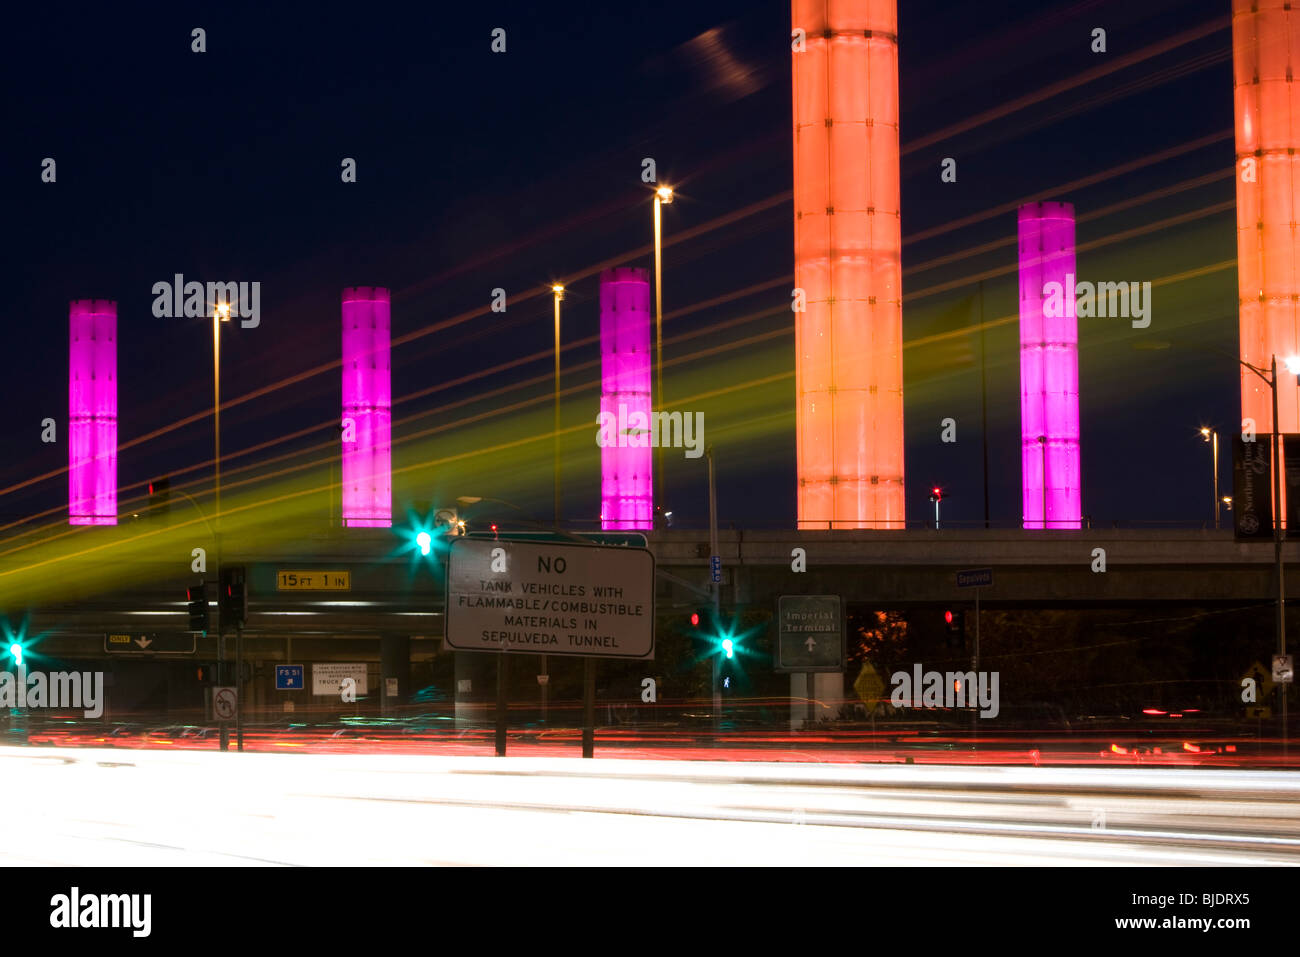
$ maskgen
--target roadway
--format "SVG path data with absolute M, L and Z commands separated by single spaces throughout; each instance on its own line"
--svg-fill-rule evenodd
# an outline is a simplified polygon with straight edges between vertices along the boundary
M 250 754 L 140 750 L 0 748 L 0 766 L 8 783 L 6 817 L 14 823 L 0 844 L 0 863 L 10 865 L 110 866 L 245 865 L 1145 865 L 1300 865 L 1300 778 L 1285 772 L 1199 769 L 868 766 L 704 762 L 372 755 Z

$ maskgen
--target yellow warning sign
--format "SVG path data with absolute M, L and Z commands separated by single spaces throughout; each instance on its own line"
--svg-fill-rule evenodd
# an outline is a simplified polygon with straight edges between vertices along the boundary
M 866 706 L 868 713 L 874 712 L 880 701 L 885 688 L 884 682 L 869 662 L 864 662 L 862 669 L 854 684 L 854 689 Z
M 280 570 L 276 572 L 277 590 L 350 591 L 350 570 Z

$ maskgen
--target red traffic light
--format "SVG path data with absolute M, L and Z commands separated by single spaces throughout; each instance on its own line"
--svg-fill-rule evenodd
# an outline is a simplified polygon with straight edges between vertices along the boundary
M 952 624 L 954 617 L 953 613 L 950 609 L 944 613 L 945 622 L 950 625 Z
M 698 613 L 692 613 L 690 617 L 690 622 L 693 627 L 698 626 L 700 621 L 700 617 Z

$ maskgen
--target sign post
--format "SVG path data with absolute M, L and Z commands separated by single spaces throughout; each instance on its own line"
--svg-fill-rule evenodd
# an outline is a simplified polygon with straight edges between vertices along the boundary
M 973 668 L 978 680 L 979 666 L 980 640 L 980 597 L 982 588 L 993 585 L 993 576 L 991 568 L 982 568 L 961 571 L 957 572 L 957 587 L 973 587 L 975 591 L 975 630 L 973 654 Z M 978 729 L 978 715 L 973 717 L 973 729 Z
M 452 650 L 498 653 L 496 744 L 497 755 L 506 754 L 506 656 L 510 650 L 584 657 L 584 758 L 594 754 L 594 708 L 595 658 L 651 659 L 654 651 L 654 557 L 648 550 L 624 545 L 605 546 L 545 541 L 488 540 L 464 537 L 453 540 L 448 555 L 444 646 Z

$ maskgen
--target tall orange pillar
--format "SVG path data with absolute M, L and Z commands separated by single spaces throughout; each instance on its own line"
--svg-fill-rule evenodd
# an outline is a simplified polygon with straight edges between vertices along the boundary
M 1300 432 L 1300 391 L 1283 360 L 1300 354 L 1300 249 L 1297 222 L 1300 218 L 1300 94 L 1300 11 L 1288 0 L 1232 0 L 1240 344 L 1242 360 L 1266 371 L 1275 355 L 1279 366 L 1278 406 L 1279 432 Z M 1241 372 L 1242 418 L 1253 419 L 1260 438 L 1273 431 L 1271 391 L 1266 382 L 1242 367 Z
M 792 0 L 794 152 L 796 389 L 797 393 L 797 515 L 799 528 L 903 528 L 905 523 L 897 26 L 897 0 Z

